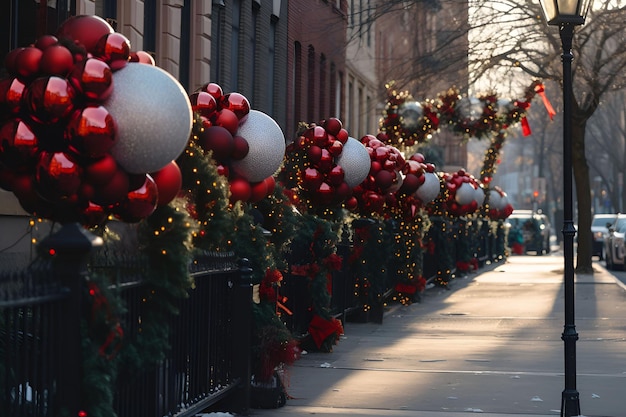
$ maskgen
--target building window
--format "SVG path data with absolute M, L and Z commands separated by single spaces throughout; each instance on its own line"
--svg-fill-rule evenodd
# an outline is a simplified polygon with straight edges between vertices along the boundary
M 338 101 L 336 96 L 337 88 L 337 76 L 335 63 L 331 62 L 330 67 L 330 75 L 329 84 L 330 88 L 329 99 L 330 99 L 329 106 L 329 110 L 335 113 L 330 116 L 338 117 L 339 113 L 337 110 L 337 105 Z
M 319 113 L 322 118 L 326 117 L 326 99 L 327 101 L 326 92 L 327 87 L 326 84 L 326 58 L 324 54 L 321 54 L 320 59 L 319 84 L 319 94 L 320 94 L 318 102 L 319 102 Z
M 153 57 L 156 55 L 156 38 L 157 30 L 156 26 L 157 22 L 157 0 L 146 0 L 144 3 L 144 16 L 143 20 L 144 26 L 143 41 L 143 45 L 142 49 L 146 52 L 150 53 Z
M 270 116 L 274 116 L 274 91 L 276 83 L 275 66 L 276 37 L 277 27 L 277 20 L 271 16 L 268 49 L 268 77 L 269 79 L 267 95 L 267 108 Z
M 293 77 L 294 83 L 293 88 L 294 94 L 293 98 L 294 120 L 294 125 L 297 125 L 301 118 L 302 110 L 301 106 L 302 94 L 302 56 L 301 45 L 299 42 L 295 42 L 294 49 L 294 71 Z
M 347 94 L 348 94 L 347 100 L 348 112 L 348 118 L 347 122 L 348 124 L 349 130 L 356 130 L 357 127 L 355 121 L 355 116 L 354 93 L 354 78 L 350 75 L 348 83 L 348 90 Z
M 240 33 L 241 1 L 239 0 L 233 0 L 232 5 L 231 34 L 231 58 L 230 67 L 231 81 L 229 91 L 238 91 L 239 65 Z
M 259 4 L 253 1 L 252 8 L 252 29 L 249 38 L 251 51 L 250 56 L 252 61 L 246 66 L 249 72 L 248 74 L 251 84 L 251 103 L 256 103 L 258 99 L 256 89 L 257 83 L 256 81 L 258 52 L 257 45 L 257 32 L 259 29 Z
M 315 119 L 315 73 L 316 75 L 315 67 L 315 50 L 313 46 L 309 44 L 308 53 L 307 90 L 307 116 L 308 122 L 313 122 Z

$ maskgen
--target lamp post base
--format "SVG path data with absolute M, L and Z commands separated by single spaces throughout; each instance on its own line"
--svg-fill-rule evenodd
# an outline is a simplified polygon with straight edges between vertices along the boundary
M 580 409 L 579 397 L 579 393 L 575 390 L 564 390 L 562 393 L 562 397 L 561 412 L 560 417 L 570 417 L 579 416 L 581 412 Z

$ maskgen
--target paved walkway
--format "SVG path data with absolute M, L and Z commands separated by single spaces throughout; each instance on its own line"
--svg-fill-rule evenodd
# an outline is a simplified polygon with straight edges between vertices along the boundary
M 283 408 L 269 410 L 252 409 L 250 415 L 288 417 L 316 415 L 324 417 L 353 416 L 435 417 L 502 416 L 529 417 L 559 415 L 563 378 L 563 343 L 560 338 L 563 327 L 563 258 L 557 254 L 546 256 L 512 256 L 504 263 L 490 265 L 467 277 L 456 278 L 450 291 L 437 288 L 427 289 L 421 302 L 407 306 L 393 305 L 387 309 L 382 326 L 371 323 L 345 323 L 345 334 L 332 353 L 310 352 L 288 369 L 286 380 L 291 398 Z M 576 276 L 576 325 L 580 338 L 577 344 L 577 379 L 582 413 L 586 416 L 625 417 L 626 412 L 626 289 L 599 264 L 595 264 L 596 274 Z

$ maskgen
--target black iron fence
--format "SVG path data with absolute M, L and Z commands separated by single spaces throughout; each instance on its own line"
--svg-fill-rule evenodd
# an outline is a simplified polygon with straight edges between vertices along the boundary
M 244 261 L 237 262 L 233 254 L 206 253 L 192 264 L 194 284 L 187 297 L 178 301 L 175 311 L 166 317 L 163 326 L 170 329 L 167 339 L 169 347 L 158 364 L 130 374 L 121 370 L 112 390 L 114 394 L 113 408 L 119 417 L 192 416 L 223 400 L 235 405 L 233 411 L 246 414 L 249 404 L 250 382 L 251 270 Z M 78 225 L 67 225 L 51 239 L 41 243 L 43 248 L 54 252 L 50 260 L 38 260 L 22 271 L 0 271 L 0 415 L 15 417 L 77 416 L 84 405 L 85 397 L 82 370 L 81 326 L 88 314 L 84 308 L 88 291 L 86 286 L 92 267 L 88 262 L 93 242 Z M 125 279 L 111 286 L 123 301 L 124 313 L 120 318 L 126 339 L 133 340 L 141 330 L 147 288 L 140 276 L 129 274 L 133 279 Z

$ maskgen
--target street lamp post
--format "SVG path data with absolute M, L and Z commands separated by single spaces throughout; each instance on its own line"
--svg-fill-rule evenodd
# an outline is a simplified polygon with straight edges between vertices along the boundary
M 554 25 L 559 26 L 562 48 L 563 78 L 563 174 L 564 219 L 562 232 L 564 241 L 564 300 L 565 304 L 564 319 L 564 329 L 561 337 L 564 342 L 564 380 L 565 386 L 562 393 L 561 412 L 561 417 L 580 416 L 579 394 L 576 385 L 576 343 L 578 336 L 575 325 L 574 258 L 573 245 L 576 232 L 573 221 L 572 162 L 572 102 L 573 98 L 572 77 L 572 41 L 575 26 L 584 24 L 591 0 L 540 0 L 541 5 L 548 25 Z

